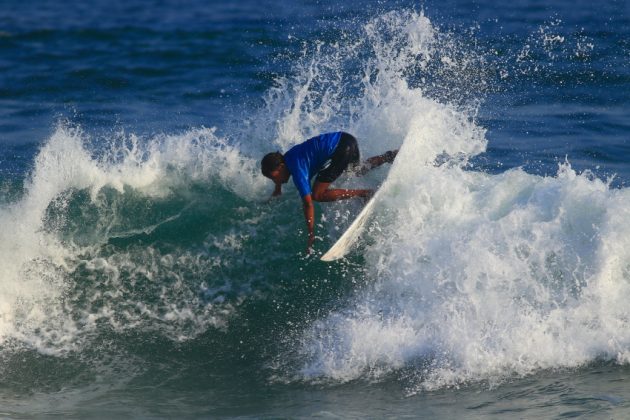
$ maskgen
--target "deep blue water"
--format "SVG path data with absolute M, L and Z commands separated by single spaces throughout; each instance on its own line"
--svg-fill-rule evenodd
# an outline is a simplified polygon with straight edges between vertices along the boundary
M 626 1 L 361 1 L 235 2 L 108 0 L 59 3 L 0 1 L 0 412 L 7 417 L 392 417 L 628 417 L 629 400 L 630 327 L 626 303 L 629 292 L 630 72 L 630 3 Z M 365 156 L 406 144 L 388 190 L 358 248 L 340 262 L 328 264 L 304 256 L 303 223 L 298 195 L 289 183 L 281 199 L 267 202 L 273 186 L 258 173 L 258 162 L 264 151 L 283 150 L 318 132 L 340 129 L 356 133 Z M 318 252 L 326 251 L 359 208 L 356 202 L 318 205 Z M 363 179 L 341 178 L 338 183 L 376 187 L 388 173 L 383 167 Z

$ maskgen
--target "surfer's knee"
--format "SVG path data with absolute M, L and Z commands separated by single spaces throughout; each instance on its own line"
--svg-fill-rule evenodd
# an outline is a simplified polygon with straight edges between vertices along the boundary
M 316 181 L 313 186 L 311 195 L 313 200 L 316 201 L 324 201 L 325 199 L 326 191 L 331 183 L 323 183 Z
M 324 197 L 324 191 L 315 190 L 312 194 L 312 197 L 314 201 L 322 201 Z

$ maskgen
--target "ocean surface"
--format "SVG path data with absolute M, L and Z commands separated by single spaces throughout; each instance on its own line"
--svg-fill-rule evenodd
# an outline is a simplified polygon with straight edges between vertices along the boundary
M 0 418 L 481 418 L 630 418 L 630 1 L 536 0 L 317 1 L 88 0 L 63 2 L 0 0 Z M 318 133 L 341 129 L 356 135 L 364 158 L 403 146 L 397 160 L 360 177 L 342 175 L 336 186 L 375 188 L 389 179 L 356 248 L 343 260 L 327 264 L 318 260 L 360 210 L 358 199 L 317 205 L 315 256 L 307 256 L 301 200 L 290 182 L 279 199 L 269 200 L 274 185 L 260 174 L 259 161 L 265 152 L 286 149 Z

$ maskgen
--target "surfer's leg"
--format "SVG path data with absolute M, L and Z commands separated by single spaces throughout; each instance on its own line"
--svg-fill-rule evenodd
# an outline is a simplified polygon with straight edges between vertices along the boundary
M 357 168 L 354 172 L 359 176 L 363 175 L 372 169 L 376 168 L 386 163 L 392 163 L 394 160 L 399 150 L 392 150 L 380 155 L 368 158 L 362 165 Z
M 313 186 L 312 198 L 316 201 L 323 202 L 328 202 L 346 199 L 355 197 L 370 198 L 373 194 L 373 190 L 367 189 L 329 189 L 330 183 L 316 181 Z
M 336 180 L 343 172 L 347 170 L 350 165 L 354 166 L 360 162 L 360 158 L 359 151 L 356 139 L 351 135 L 347 133 L 343 133 L 335 150 L 331 156 L 329 165 L 317 173 L 316 181 L 320 183 L 325 183 L 329 184 Z

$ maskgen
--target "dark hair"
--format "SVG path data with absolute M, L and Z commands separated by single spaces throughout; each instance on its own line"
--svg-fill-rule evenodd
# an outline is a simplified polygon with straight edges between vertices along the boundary
M 279 167 L 284 161 L 283 155 L 279 152 L 273 152 L 265 155 L 262 160 L 261 165 L 261 170 L 263 175 L 270 178 L 271 173 Z

